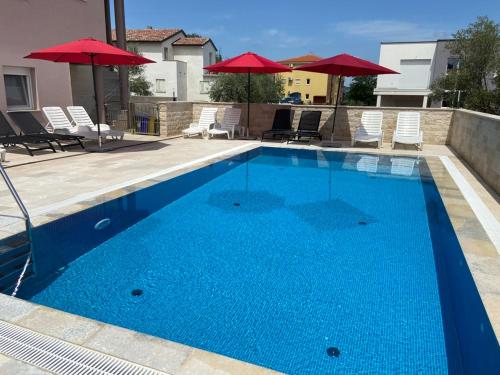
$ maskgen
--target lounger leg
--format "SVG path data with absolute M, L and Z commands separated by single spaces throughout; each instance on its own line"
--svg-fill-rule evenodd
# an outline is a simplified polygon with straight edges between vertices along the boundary
M 64 152 L 65 151 L 66 151 L 62 144 L 57 140 L 55 140 L 56 144 L 59 146 L 60 150 Z
M 22 143 L 22 144 L 26 149 L 28 151 L 29 155 L 33 157 L 34 155 L 32 151 L 30 149 L 26 144 Z
M 82 141 L 80 140 L 82 139 L 77 138 L 77 140 L 82 149 L 85 149 L 85 147 Z

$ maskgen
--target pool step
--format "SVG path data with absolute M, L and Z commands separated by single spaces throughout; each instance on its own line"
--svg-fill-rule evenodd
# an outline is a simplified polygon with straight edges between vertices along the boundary
M 25 263 L 30 253 L 30 242 L 20 237 L 5 239 L 0 246 L 0 293 L 7 293 L 12 291 L 21 273 Z M 30 262 L 23 280 L 24 280 L 33 275 L 33 266 Z

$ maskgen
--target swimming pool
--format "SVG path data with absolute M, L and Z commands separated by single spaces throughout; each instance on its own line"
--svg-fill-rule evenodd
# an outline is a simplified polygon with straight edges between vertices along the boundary
M 454 265 L 460 262 L 461 251 L 424 159 L 261 147 L 53 222 L 35 229 L 35 258 L 37 277 L 26 282 L 21 296 L 39 303 L 292 374 L 373 373 L 467 373 L 471 369 L 494 370 L 496 340 L 466 266 L 455 272 Z M 465 298 L 476 307 L 464 318 L 456 308 L 459 298 Z

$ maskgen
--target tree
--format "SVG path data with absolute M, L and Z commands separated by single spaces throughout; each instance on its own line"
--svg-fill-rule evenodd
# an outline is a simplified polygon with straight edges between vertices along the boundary
M 196 33 L 188 33 L 187 32 L 186 37 L 191 38 L 201 38 L 202 36 L 200 34 Z
M 151 88 L 152 84 L 148 81 L 146 79 L 144 75 L 144 65 L 130 65 L 129 68 L 129 88 L 130 92 L 136 95 L 143 96 L 149 96 L 153 95 Z M 140 55 L 135 47 L 128 48 L 129 51 Z
M 353 78 L 349 90 L 345 96 L 345 101 L 347 105 L 357 105 L 372 106 L 376 104 L 376 97 L 373 93 L 374 89 L 375 89 L 377 80 L 376 76 L 362 76 Z
M 431 86 L 432 91 L 431 100 L 444 100 L 454 107 L 463 107 L 473 110 L 496 114 L 500 114 L 500 24 L 494 22 L 486 17 L 478 17 L 476 21 L 464 29 L 458 31 L 453 35 L 454 40 L 448 43 L 447 47 L 453 55 L 458 57 L 457 67 L 451 70 L 445 75 L 437 79 Z
M 209 93 L 211 100 L 218 102 L 247 102 L 247 74 L 239 74 L 225 73 L 219 75 L 214 83 L 211 87 Z M 265 74 L 251 74 L 250 102 L 269 103 L 278 102 L 284 95 L 284 87 L 279 75 L 274 76 Z

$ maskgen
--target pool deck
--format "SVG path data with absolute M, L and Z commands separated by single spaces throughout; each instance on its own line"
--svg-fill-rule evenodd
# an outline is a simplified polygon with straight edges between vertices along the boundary
M 109 143 L 107 147 L 123 147 L 104 153 L 88 153 L 76 149 L 63 153 L 39 153 L 33 158 L 24 153 L 8 153 L 5 167 L 32 217 L 35 226 L 154 184 L 261 145 L 277 147 L 296 147 L 312 149 L 323 149 L 317 145 L 291 144 L 237 140 L 208 140 L 179 138 L 160 140 L 151 137 L 129 136 L 129 141 Z M 391 150 L 388 144 L 379 149 L 348 147 L 342 148 L 324 148 L 329 152 L 343 151 L 381 154 L 416 155 L 425 157 L 448 212 L 496 335 L 500 339 L 500 248 L 498 235 L 500 231 L 500 198 L 493 192 L 446 146 L 426 145 L 421 153 L 411 149 Z M 97 351 L 117 357 L 169 374 L 272 374 L 276 372 L 212 353 L 99 322 L 0 294 L 0 319 L 51 336 Z M 27 372 L 35 374 L 48 372 L 0 353 L 0 373 L 14 373 Z M 3 215 L 15 215 L 19 213 L 4 184 L 0 184 L 0 209 Z M 19 231 L 22 222 L 6 217 L 0 217 L 0 238 Z

